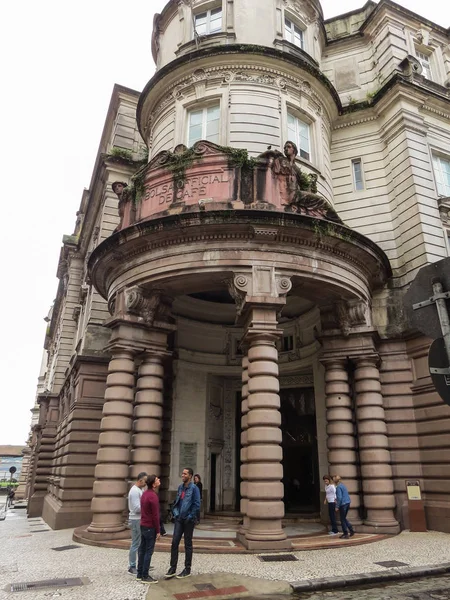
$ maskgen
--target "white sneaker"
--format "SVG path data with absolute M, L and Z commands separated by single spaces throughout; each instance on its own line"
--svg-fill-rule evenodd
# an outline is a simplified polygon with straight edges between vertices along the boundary
M 330 531 L 329 534 L 329 535 L 333 536 L 338 535 L 338 533 Z

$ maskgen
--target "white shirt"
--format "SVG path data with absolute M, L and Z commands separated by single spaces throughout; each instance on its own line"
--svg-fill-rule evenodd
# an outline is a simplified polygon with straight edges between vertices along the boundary
M 135 485 L 133 485 L 129 492 L 128 497 L 129 519 L 134 520 L 140 519 L 141 507 L 141 498 L 144 491 Z
M 330 503 L 336 502 L 336 487 L 332 484 L 330 484 L 325 486 L 326 498 L 327 502 Z

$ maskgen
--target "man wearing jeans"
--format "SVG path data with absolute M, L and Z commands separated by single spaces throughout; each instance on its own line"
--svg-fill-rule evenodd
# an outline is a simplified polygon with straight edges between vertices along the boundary
M 336 489 L 336 509 L 339 513 L 343 533 L 339 538 L 347 539 L 355 534 L 352 524 L 348 521 L 347 516 L 350 507 L 351 499 L 347 487 L 343 484 L 339 475 L 332 476 Z
M 137 580 L 145 584 L 149 584 L 158 583 L 158 581 L 149 575 L 151 559 L 154 551 L 155 543 L 160 537 L 160 518 L 159 499 L 156 493 L 161 483 L 159 478 L 155 475 L 151 475 L 147 477 L 147 490 L 143 495 L 141 501 L 141 517 L 140 521 L 141 531 L 141 541 L 138 553 Z
M 129 564 L 128 573 L 132 575 L 137 575 L 136 562 L 136 556 L 141 540 L 140 522 L 141 514 L 141 498 L 145 487 L 147 483 L 147 473 L 142 472 L 138 475 L 137 480 L 130 490 L 128 496 L 129 522 L 132 536 L 132 540 L 129 555 Z
M 171 556 L 170 567 L 165 576 L 166 580 L 176 575 L 176 570 L 178 561 L 179 545 L 182 537 L 184 534 L 185 556 L 185 567 L 182 572 L 177 575 L 177 578 L 182 579 L 191 575 L 191 571 L 193 548 L 192 541 L 195 522 L 200 509 L 200 493 L 198 488 L 193 482 L 193 470 L 190 468 L 185 468 L 182 473 L 182 482 L 178 489 L 177 497 L 172 507 L 172 512 L 174 516 L 174 529 L 171 550 Z

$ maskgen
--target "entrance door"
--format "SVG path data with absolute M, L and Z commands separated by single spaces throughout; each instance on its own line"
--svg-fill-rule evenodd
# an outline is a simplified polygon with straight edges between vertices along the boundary
M 314 392 L 313 388 L 282 389 L 280 393 L 282 424 L 283 467 L 284 499 L 286 512 L 295 513 L 316 512 L 320 510 L 320 503 L 317 441 Z
M 210 511 L 213 512 L 216 510 L 216 498 L 217 480 L 216 476 L 217 464 L 217 454 L 212 453 L 210 459 Z

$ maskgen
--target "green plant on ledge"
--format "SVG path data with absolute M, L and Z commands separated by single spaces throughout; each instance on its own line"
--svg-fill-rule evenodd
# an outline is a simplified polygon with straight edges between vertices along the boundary
M 123 160 L 133 161 L 133 155 L 132 151 L 124 148 L 116 147 L 118 146 L 113 146 L 108 154 L 109 157 L 118 158 L 125 159 Z
M 180 189 L 184 187 L 186 178 L 186 170 L 192 166 L 195 160 L 201 159 L 201 155 L 197 154 L 191 147 L 180 153 L 170 153 L 168 157 L 167 161 L 164 165 L 173 175 L 174 186 Z
M 228 155 L 228 164 L 230 168 L 240 168 L 244 172 L 249 172 L 253 170 L 257 164 L 257 160 L 250 158 L 246 149 L 239 149 L 230 147 L 220 146 L 220 148 L 224 153 Z

